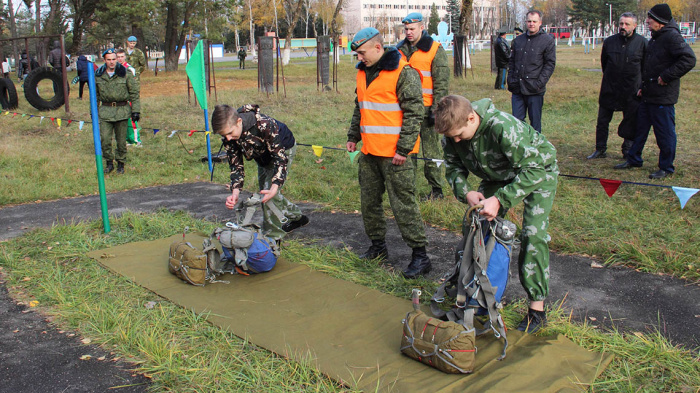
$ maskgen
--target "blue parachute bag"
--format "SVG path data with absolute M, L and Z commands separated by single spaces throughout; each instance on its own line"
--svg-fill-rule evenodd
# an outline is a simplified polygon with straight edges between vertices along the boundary
M 245 250 L 228 248 L 222 244 L 222 249 L 225 259 L 231 261 L 235 261 L 237 265 L 247 272 L 252 273 L 263 273 L 272 270 L 276 264 L 277 260 L 277 256 L 274 252 L 270 243 L 267 239 L 259 236 L 259 233 L 253 233 L 253 240 L 249 247 Z

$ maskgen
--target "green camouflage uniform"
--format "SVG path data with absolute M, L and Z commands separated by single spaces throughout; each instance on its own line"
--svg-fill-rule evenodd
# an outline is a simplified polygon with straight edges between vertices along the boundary
M 134 48 L 133 52 L 130 55 L 127 48 L 126 53 L 126 60 L 136 71 L 136 78 L 138 79 L 145 70 L 147 66 L 146 58 L 143 52 L 139 48 Z
M 274 119 L 265 115 L 261 114 L 257 105 L 246 105 L 238 110 L 243 123 L 243 130 L 238 140 L 224 141 L 226 151 L 231 172 L 230 176 L 232 189 L 241 189 L 244 184 L 244 160 L 255 160 L 258 165 L 258 180 L 260 190 L 269 189 L 273 183 L 279 186 L 277 194 L 271 199 L 271 203 L 290 221 L 294 221 L 302 217 L 302 212 L 296 205 L 285 198 L 281 192 L 288 173 L 287 169 L 291 164 L 296 151 L 296 144 L 289 148 L 284 148 L 281 143 L 278 126 Z M 267 205 L 262 205 L 263 219 L 263 230 L 269 238 L 280 240 L 286 233 L 282 228 L 282 224 L 278 217 L 270 211 Z M 293 136 L 290 141 L 294 143 Z
M 115 160 L 112 150 L 112 138 L 114 137 L 117 143 L 116 158 L 118 162 L 125 163 L 127 151 L 126 144 L 127 124 L 132 112 L 140 112 L 139 85 L 132 74 L 123 66 L 117 63 L 114 75 L 109 76 L 104 65 L 97 70 L 95 74 L 96 95 L 97 101 L 101 104 L 99 108 L 100 130 L 103 157 L 108 161 Z M 113 106 L 104 103 L 121 103 L 131 101 L 131 106 L 127 105 Z
M 499 213 L 502 217 L 507 210 L 522 201 L 524 206 L 519 259 L 520 281 L 532 301 L 543 301 L 549 293 L 549 262 L 548 233 L 549 217 L 556 191 L 558 172 L 555 147 L 545 139 L 543 134 L 537 132 L 530 125 L 518 120 L 510 114 L 496 109 L 490 99 L 483 99 L 472 103 L 474 110 L 481 118 L 481 123 L 472 139 L 455 143 L 452 138 L 443 138 L 443 143 L 447 180 L 458 200 L 467 204 L 466 196 L 469 190 L 467 179 L 470 172 L 482 179 L 479 190 L 485 197 L 496 196 L 503 208 Z
M 415 193 L 415 162 L 409 157 L 402 166 L 392 165 L 392 158 L 360 154 L 358 176 L 361 189 L 361 210 L 366 233 L 371 240 L 385 239 L 386 222 L 382 205 L 383 193 L 387 192 L 392 210 L 403 239 L 411 249 L 427 245 L 424 227 Z M 420 124 L 424 116 L 424 110 L 420 77 L 414 68 L 406 67 L 401 71 L 397 83 L 397 94 L 400 106 L 403 112 L 403 122 L 396 148 L 398 154 L 408 156 L 415 144 L 420 131 Z M 368 86 L 376 78 L 382 69 L 393 70 L 399 65 L 400 54 L 394 47 L 387 48 L 381 59 L 371 67 L 365 68 L 363 63 L 358 63 L 358 68 L 365 69 Z M 356 97 L 354 112 L 348 134 L 348 141 L 357 143 L 361 140 L 360 123 L 360 110 Z
M 440 136 L 434 131 L 434 127 L 428 121 L 430 114 L 435 112 L 439 101 L 448 94 L 450 73 L 447 56 L 444 48 L 440 45 L 431 65 L 431 75 L 433 82 L 433 103 L 431 107 L 425 107 L 425 117 L 421 125 L 420 135 L 421 139 L 421 149 L 423 158 L 438 159 L 443 155 L 440 146 Z M 411 45 L 409 41 L 404 40 L 396 46 L 410 61 L 411 55 L 418 50 L 429 51 L 432 46 L 433 40 L 424 30 L 422 37 L 415 46 Z M 430 160 L 424 161 L 424 175 L 432 189 L 442 189 L 442 180 L 443 176 L 440 169 L 434 161 Z

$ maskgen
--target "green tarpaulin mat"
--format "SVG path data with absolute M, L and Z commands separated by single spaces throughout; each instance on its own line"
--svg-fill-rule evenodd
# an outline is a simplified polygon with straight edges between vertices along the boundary
M 214 324 L 282 356 L 294 359 L 314 359 L 319 370 L 337 381 L 367 391 L 422 392 L 476 392 L 495 391 L 510 392 L 577 391 L 594 380 L 610 362 L 612 356 L 591 352 L 578 346 L 563 336 L 541 337 L 523 334 L 514 330 L 508 331 L 509 345 L 506 360 L 496 361 L 502 347 L 502 341 L 498 341 L 490 334 L 477 338 L 478 351 L 475 372 L 469 375 L 454 375 L 446 374 L 403 356 L 399 350 L 403 317 L 412 309 L 411 302 L 312 270 L 304 265 L 280 260 L 272 272 L 256 275 L 227 275 L 221 278 L 231 283 L 215 283 L 200 287 L 188 285 L 169 273 L 167 267 L 169 245 L 183 236 L 177 235 L 166 239 L 126 244 L 88 254 L 114 272 L 124 275 L 140 285 L 173 302 L 198 313 L 209 312 L 208 320 Z M 203 237 L 190 233 L 186 240 L 201 247 Z

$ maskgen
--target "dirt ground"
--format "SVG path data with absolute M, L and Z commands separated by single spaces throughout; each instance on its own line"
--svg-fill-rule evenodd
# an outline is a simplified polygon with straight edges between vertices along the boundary
M 549 304 L 565 298 L 564 308 L 571 311 L 573 320 L 592 322 L 601 328 L 610 327 L 612 322 L 618 330 L 631 332 L 647 332 L 657 329 L 674 343 L 691 348 L 700 348 L 700 287 L 669 276 L 646 274 L 622 267 L 592 268 L 592 259 L 576 256 L 564 256 L 551 253 L 551 291 Z M 148 382 L 144 377 L 131 374 L 124 363 L 109 361 L 111 356 L 98 348 L 81 344 L 79 337 L 59 332 L 39 314 L 9 298 L 4 284 L 0 282 L 0 392 L 105 391 L 106 387 L 127 386 L 109 391 L 144 391 Z M 117 215 L 125 211 L 148 212 L 161 208 L 189 211 L 194 217 L 221 222 L 233 218 L 223 203 L 228 193 L 223 185 L 201 182 L 146 188 L 110 194 L 107 198 L 110 215 Z M 35 227 L 46 227 L 64 222 L 101 219 L 99 196 L 89 196 L 0 208 L 0 240 L 16 237 Z M 369 242 L 364 232 L 360 215 L 325 211 L 314 204 L 300 203 L 300 207 L 310 217 L 310 224 L 291 233 L 290 238 L 364 252 Z M 436 280 L 454 264 L 454 246 L 458 239 L 454 233 L 428 226 L 426 233 L 429 240 L 428 252 L 433 264 L 433 270 L 428 277 Z M 387 239 L 389 250 L 388 268 L 402 269 L 409 263 L 411 251 L 403 242 L 393 220 L 389 220 Z M 505 294 L 506 300 L 526 297 L 519 284 L 514 258 L 511 268 L 511 279 Z M 85 354 L 91 355 L 90 360 L 79 360 Z

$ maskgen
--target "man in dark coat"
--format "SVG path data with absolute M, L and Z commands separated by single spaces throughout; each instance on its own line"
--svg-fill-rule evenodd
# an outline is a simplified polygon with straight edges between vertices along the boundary
M 618 128 L 618 135 L 625 138 L 621 148 L 624 159 L 631 147 L 636 133 L 636 119 L 639 102 L 637 92 L 641 84 L 641 77 L 644 55 L 646 50 L 647 40 L 635 32 L 637 24 L 637 17 L 629 11 L 621 15 L 619 22 L 619 33 L 605 39 L 601 53 L 601 63 L 603 74 L 599 98 L 599 106 L 596 130 L 596 141 L 595 150 L 587 159 L 605 158 L 609 131 L 609 124 L 615 111 L 623 111 L 623 118 Z
M 49 53 L 48 58 L 48 62 L 51 66 L 57 70 L 62 71 L 61 61 L 62 53 L 60 41 L 56 40 L 53 44 L 53 49 Z M 69 61 L 66 57 L 66 68 L 69 64 Z
M 497 69 L 497 76 L 494 87 L 496 89 L 500 89 L 504 90 L 505 88 L 507 70 L 510 54 L 510 48 L 505 38 L 506 32 L 504 31 L 500 31 L 498 36 L 494 45 L 495 62 Z
M 682 37 L 668 5 L 663 3 L 655 5 L 648 13 L 647 24 L 653 35 L 647 47 L 642 75 L 642 86 L 638 93 L 642 100 L 638 110 L 636 137 L 624 163 L 616 165 L 614 169 L 625 169 L 643 166 L 642 152 L 652 125 L 660 152 L 658 164 L 659 170 L 648 175 L 652 179 L 662 179 L 674 173 L 675 169 L 673 163 L 675 158 L 677 137 L 675 130 L 675 104 L 678 100 L 680 88 L 680 79 L 696 65 L 695 54 Z
M 237 55 L 239 59 L 239 69 L 245 69 L 245 60 L 247 56 L 247 53 L 244 47 L 242 45 L 239 49 L 239 52 L 238 50 Z
M 556 60 L 556 50 L 554 38 L 541 29 L 542 21 L 542 15 L 540 11 L 532 10 L 527 13 L 527 32 L 515 38 L 512 44 L 507 77 L 508 89 L 512 94 L 512 112 L 515 117 L 522 121 L 528 116 L 531 124 L 539 133 L 542 129 L 541 122 L 543 99 L 546 89 L 546 84 L 554 71 Z

